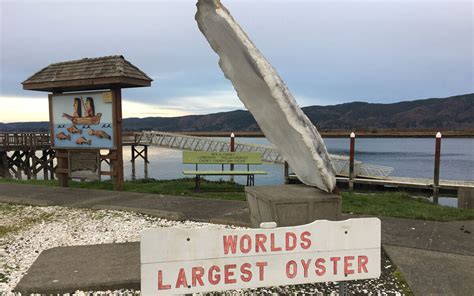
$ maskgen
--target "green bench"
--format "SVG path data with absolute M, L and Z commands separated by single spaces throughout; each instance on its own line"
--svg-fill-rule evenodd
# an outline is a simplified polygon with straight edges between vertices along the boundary
M 200 176 L 219 176 L 223 175 L 236 176 L 247 176 L 247 186 L 254 186 L 254 176 L 267 174 L 267 172 L 263 171 L 250 170 L 250 165 L 262 165 L 261 154 L 257 152 L 203 152 L 183 151 L 183 164 L 195 164 L 195 170 L 183 170 L 183 175 L 194 175 L 196 182 L 196 190 L 200 190 Z M 206 164 L 219 164 L 222 166 L 222 170 L 199 170 L 198 165 L 203 165 Z M 224 170 L 224 164 L 233 165 L 246 165 L 248 170 Z

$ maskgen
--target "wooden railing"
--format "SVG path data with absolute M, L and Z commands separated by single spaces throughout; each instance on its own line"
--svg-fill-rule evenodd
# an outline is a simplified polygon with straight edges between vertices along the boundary
M 37 149 L 46 148 L 50 146 L 50 133 L 0 133 L 0 150 L 28 149 Z
M 50 133 L 0 133 L 0 151 L 23 150 L 31 150 L 49 148 L 51 145 Z M 139 133 L 129 132 L 124 132 L 122 135 L 123 145 L 131 145 L 139 141 Z

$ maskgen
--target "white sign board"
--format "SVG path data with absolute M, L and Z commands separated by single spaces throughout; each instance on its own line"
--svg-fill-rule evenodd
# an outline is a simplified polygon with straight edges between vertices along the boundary
M 180 294 L 222 290 L 333 281 L 344 281 L 360 279 L 376 278 L 380 277 L 381 243 L 381 224 L 379 218 L 361 218 L 335 222 L 324 220 L 319 220 L 307 225 L 269 229 L 228 229 L 215 226 L 198 229 L 168 228 L 148 229 L 141 232 L 141 295 Z

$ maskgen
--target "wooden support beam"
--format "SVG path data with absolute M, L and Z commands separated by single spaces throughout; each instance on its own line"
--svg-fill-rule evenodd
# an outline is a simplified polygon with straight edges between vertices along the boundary
M 136 173 L 135 158 L 135 150 L 136 152 L 135 146 L 133 143 L 131 146 L 131 158 L 132 174 L 132 180 L 136 180 Z
M 0 177 L 5 178 L 11 178 L 12 176 L 11 177 L 9 166 L 7 152 L 5 151 L 0 151 Z
M 63 155 L 67 155 L 67 151 L 62 149 L 57 149 L 56 158 L 57 156 L 57 167 L 55 171 L 56 173 L 57 179 L 58 177 L 59 186 L 64 187 L 68 187 L 69 178 L 68 173 L 68 158 L 66 157 L 62 157 Z
M 113 101 L 113 107 L 112 105 L 115 131 L 116 155 L 116 159 L 113 160 L 112 164 L 113 180 L 114 190 L 121 191 L 123 190 L 124 177 L 123 172 L 123 159 L 122 136 L 122 103 L 121 88 L 117 87 L 112 89 Z

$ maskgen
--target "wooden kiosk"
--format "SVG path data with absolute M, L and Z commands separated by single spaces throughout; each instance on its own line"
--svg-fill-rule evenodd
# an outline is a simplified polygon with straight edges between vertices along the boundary
M 109 175 L 113 180 L 115 190 L 122 190 L 124 178 L 123 166 L 122 131 L 122 101 L 121 88 L 146 87 L 151 85 L 152 79 L 122 56 L 107 56 L 96 58 L 88 58 L 51 64 L 33 75 L 22 83 L 24 89 L 50 92 L 49 97 L 49 111 L 51 138 L 52 146 L 56 151 L 57 165 L 55 170 L 60 186 L 67 187 L 69 178 L 90 179 L 99 179 L 101 175 Z M 101 160 L 110 161 L 111 171 L 101 171 L 100 166 Z M 101 154 L 100 150 L 108 150 L 108 154 Z

